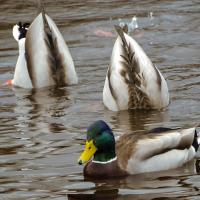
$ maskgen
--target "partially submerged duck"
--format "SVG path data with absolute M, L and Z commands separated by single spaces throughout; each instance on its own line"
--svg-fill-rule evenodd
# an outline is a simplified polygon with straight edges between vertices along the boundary
M 34 20 L 31 24 L 26 23 L 22 24 L 21 22 L 17 24 L 13 27 L 13 35 L 18 43 L 19 47 L 19 55 L 16 66 L 14 75 L 14 79 L 12 81 L 13 85 L 18 86 L 24 88 L 39 88 L 56 85 L 57 86 L 62 86 L 66 85 L 77 84 L 78 80 L 77 75 L 75 69 L 73 60 L 64 39 L 55 23 L 43 10 Z
M 85 148 L 78 161 L 81 164 L 87 163 L 84 168 L 84 176 L 96 177 L 100 178 L 117 177 L 125 176 L 129 174 L 135 174 L 158 171 L 173 169 L 180 167 L 187 162 L 191 160 L 196 156 L 199 145 L 199 140 L 197 132 L 195 128 L 181 129 L 157 128 L 143 134 L 125 134 L 119 138 L 116 142 L 112 131 L 108 125 L 103 121 L 100 120 L 95 122 L 88 128 Z
M 160 109 L 166 107 L 169 103 L 169 96 L 167 84 L 164 78 L 161 73 L 158 69 L 151 61 L 137 42 L 126 33 L 128 31 L 126 26 L 122 28 L 118 26 L 115 26 L 118 36 L 113 48 L 110 65 L 108 69 L 104 86 L 103 93 L 103 101 L 105 106 L 109 109 L 113 111 L 125 110 L 130 109 Z

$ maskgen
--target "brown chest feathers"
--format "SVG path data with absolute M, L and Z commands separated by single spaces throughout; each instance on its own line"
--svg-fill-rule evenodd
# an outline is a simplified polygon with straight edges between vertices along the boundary
M 86 165 L 84 169 L 84 176 L 100 178 L 117 177 L 122 177 L 128 175 L 126 171 L 123 170 L 119 167 L 118 162 L 117 160 L 116 160 L 109 163 L 105 164 L 96 163 L 91 161 L 88 163 Z

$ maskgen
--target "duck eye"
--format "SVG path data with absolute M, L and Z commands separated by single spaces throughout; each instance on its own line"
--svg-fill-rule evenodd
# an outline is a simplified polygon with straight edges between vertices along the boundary
M 88 149 L 90 150 L 91 149 L 91 145 Z

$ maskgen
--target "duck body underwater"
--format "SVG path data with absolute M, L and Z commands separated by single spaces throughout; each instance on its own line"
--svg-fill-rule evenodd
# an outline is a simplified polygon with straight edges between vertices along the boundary
M 16 24 L 13 28 L 13 35 L 18 43 L 19 47 L 19 54 L 15 69 L 14 78 L 12 81 L 13 85 L 24 88 L 39 88 L 56 85 L 57 86 L 62 86 L 76 84 L 78 83 L 78 80 L 73 61 L 72 57 L 66 44 L 64 39 L 54 21 L 42 10 L 30 25 L 30 27 L 28 23 L 22 24 L 23 23 Z
M 136 174 L 167 170 L 180 167 L 197 156 L 200 140 L 195 128 L 181 129 L 159 128 L 154 129 L 143 134 L 123 134 L 116 142 L 112 131 L 108 125 L 103 121 L 99 120 L 90 125 L 87 131 L 87 136 L 85 148 L 78 161 L 79 164 L 87 163 L 84 168 L 84 176 L 100 178 L 117 177 L 122 177 L 131 174 Z
M 158 69 L 151 61 L 143 50 L 137 42 L 127 34 L 128 30 L 127 26 L 122 28 L 119 26 L 115 26 L 118 36 L 115 42 L 112 53 L 110 66 L 109 66 L 106 77 L 103 92 L 103 101 L 105 106 L 110 110 L 115 111 L 131 109 L 161 109 L 166 107 L 169 103 L 169 94 L 167 84 L 164 78 L 161 73 Z

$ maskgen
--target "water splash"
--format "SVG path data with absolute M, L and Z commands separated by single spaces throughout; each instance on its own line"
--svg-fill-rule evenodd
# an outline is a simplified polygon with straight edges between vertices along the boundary
M 154 24 L 154 13 L 153 12 L 149 12 L 148 15 L 149 20 L 150 18 L 150 25 L 153 26 Z
M 123 21 L 122 20 L 120 17 L 118 20 L 119 21 L 119 25 L 120 27 L 124 27 L 126 23 Z
M 130 32 L 138 28 L 137 18 L 138 17 L 134 16 L 131 21 L 128 25 L 128 27 Z
M 118 20 L 119 22 L 119 26 L 122 27 L 124 27 L 127 23 L 128 29 L 129 34 L 131 32 L 132 32 L 140 26 L 138 26 L 137 17 L 135 16 L 133 16 L 130 22 L 123 21 L 120 17 Z
M 154 18 L 154 13 L 153 12 L 149 12 L 148 16 L 150 19 L 151 20 L 155 19 Z

